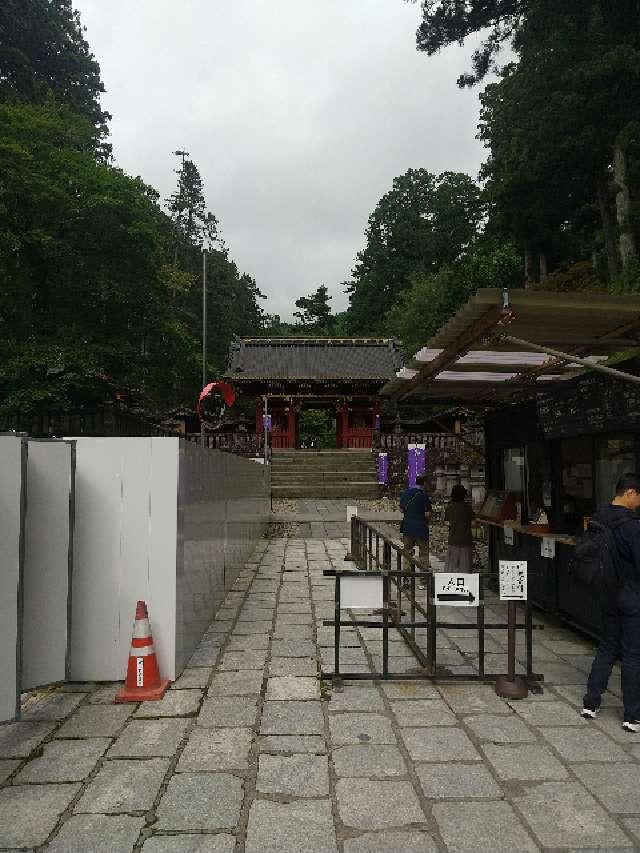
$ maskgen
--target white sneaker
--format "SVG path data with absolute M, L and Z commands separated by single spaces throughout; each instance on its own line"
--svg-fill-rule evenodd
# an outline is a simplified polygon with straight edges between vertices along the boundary
M 581 716 L 585 719 L 595 719 L 599 713 L 599 709 L 594 709 L 583 707 L 581 712 Z
M 632 733 L 636 733 L 640 732 L 640 720 L 632 720 L 630 721 L 626 720 L 621 724 L 624 730 Z

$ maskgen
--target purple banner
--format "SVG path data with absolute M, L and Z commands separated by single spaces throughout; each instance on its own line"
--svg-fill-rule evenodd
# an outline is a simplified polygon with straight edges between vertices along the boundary
M 409 444 L 407 454 L 407 483 L 409 488 L 414 487 L 416 483 L 417 469 L 416 445 L 412 444 Z
M 381 429 L 381 416 L 378 414 L 376 414 L 374 420 L 374 430 L 379 432 Z
M 419 444 L 416 447 L 416 475 L 424 475 L 426 470 L 426 452 L 425 445 Z
M 378 453 L 378 463 L 377 467 L 378 475 L 378 484 L 383 485 L 388 485 L 388 453 Z
M 272 415 L 266 414 L 268 415 L 263 415 L 263 427 L 265 431 L 270 432 L 272 431 Z

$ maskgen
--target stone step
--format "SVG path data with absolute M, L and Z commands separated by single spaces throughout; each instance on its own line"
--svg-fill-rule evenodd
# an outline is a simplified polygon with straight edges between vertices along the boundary
M 375 465 L 369 463 L 365 465 L 355 465 L 345 466 L 336 464 L 324 466 L 294 465 L 285 465 L 272 464 L 272 472 L 289 476 L 293 476 L 303 474 L 312 476 L 326 472 L 352 473 L 365 473 L 374 474 L 377 470 Z
M 376 472 L 371 470 L 361 471 L 330 471 L 308 472 L 294 471 L 296 472 L 281 472 L 272 469 L 271 478 L 272 485 L 301 484 L 319 484 L 345 482 L 371 482 L 375 477 Z
M 375 482 L 347 482 L 343 483 L 317 485 L 313 484 L 303 485 L 272 485 L 272 498 L 325 498 L 329 499 L 340 498 L 370 498 L 374 499 L 380 496 L 380 486 Z

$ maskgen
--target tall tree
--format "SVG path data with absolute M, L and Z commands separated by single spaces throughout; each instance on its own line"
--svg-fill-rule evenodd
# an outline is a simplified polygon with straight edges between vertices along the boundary
M 479 187 L 466 174 L 449 172 L 437 176 L 424 169 L 411 170 L 393 180 L 393 188 L 383 196 L 368 220 L 365 249 L 358 254 L 353 272 L 353 281 L 347 287 L 350 296 L 349 323 L 354 333 L 373 334 L 383 326 L 386 313 L 408 286 L 412 275 L 419 272 L 433 273 L 443 264 L 454 262 L 472 243 L 478 234 L 483 213 Z
M 193 258 L 193 249 L 210 248 L 218 239 L 218 223 L 216 217 L 207 209 L 204 193 L 203 182 L 198 168 L 192 160 L 184 159 L 181 167 L 178 171 L 178 180 L 176 189 L 166 203 L 175 228 L 175 237 L 174 260 L 180 259 L 183 265 L 188 265 Z
M 311 333 L 321 335 L 329 335 L 331 330 L 331 315 L 330 298 L 327 287 L 323 284 L 319 286 L 315 292 L 308 296 L 299 297 L 295 302 L 295 306 L 300 310 L 293 312 L 293 316 L 298 318 L 304 329 L 305 333 Z
M 26 413 L 44 409 L 51 411 L 73 409 L 103 398 L 115 389 L 136 388 L 143 399 L 160 402 L 173 385 L 180 385 L 197 370 L 190 333 L 169 309 L 164 263 L 171 237 L 171 222 L 159 208 L 157 193 L 141 181 L 97 160 L 86 148 L 94 130 L 90 122 L 55 104 L 44 106 L 0 103 L 0 173 L 3 179 L 0 200 L 0 392 L 2 411 Z
M 4 0 L 0 5 L 0 99 L 5 100 L 19 100 L 42 104 L 52 97 L 60 103 L 68 105 L 74 112 L 88 120 L 93 128 L 93 133 L 86 143 L 97 149 L 105 158 L 111 151 L 107 142 L 109 114 L 100 107 L 100 96 L 104 89 L 100 76 L 100 69 L 86 41 L 78 12 L 73 10 L 72 0 Z

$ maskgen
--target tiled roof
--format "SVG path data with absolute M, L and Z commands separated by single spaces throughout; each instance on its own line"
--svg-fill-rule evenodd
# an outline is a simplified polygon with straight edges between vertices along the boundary
M 402 359 L 399 351 L 392 340 L 373 338 L 350 339 L 304 338 L 267 338 L 263 339 L 245 339 L 234 341 L 231 346 L 226 377 L 238 381 L 252 381 L 281 379 L 294 380 L 380 380 L 385 381 L 395 376 L 396 372 L 402 365 Z

